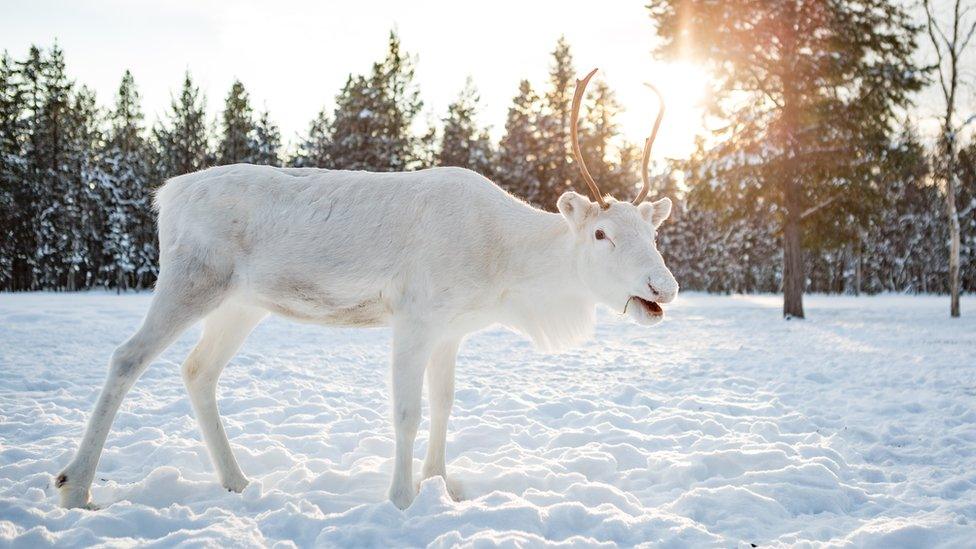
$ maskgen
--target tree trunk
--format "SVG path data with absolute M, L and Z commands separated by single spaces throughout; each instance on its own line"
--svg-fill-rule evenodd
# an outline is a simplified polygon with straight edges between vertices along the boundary
M 803 171 L 798 162 L 799 152 L 796 133 L 799 123 L 800 94 L 796 82 L 796 75 L 784 75 L 783 84 L 782 117 L 779 138 L 786 154 L 786 160 L 779 174 L 785 216 L 783 220 L 783 315 L 785 319 L 804 318 L 803 297 L 805 277 L 800 224 L 802 217 L 800 202 L 799 176 Z M 783 55 L 785 59 L 797 59 L 797 49 L 795 31 L 798 19 L 796 3 L 786 2 L 787 14 L 784 19 L 786 23 L 786 34 L 783 38 Z
M 955 103 L 961 75 L 960 60 L 973 35 L 973 28 L 967 33 L 960 34 L 960 26 L 964 17 L 972 6 L 962 9 L 960 0 L 954 2 L 953 15 L 950 21 L 952 28 L 948 38 L 933 16 L 929 0 L 923 2 L 926 15 L 929 36 L 937 54 L 937 74 L 945 102 L 945 111 L 942 121 L 941 150 L 937 151 L 936 159 L 940 153 L 944 155 L 943 163 L 946 186 L 946 211 L 950 235 L 949 266 L 950 317 L 960 317 L 959 293 L 960 289 L 959 273 L 960 267 L 960 227 L 956 205 L 955 163 L 956 159 L 956 139 L 962 127 L 954 128 Z
M 804 276 L 800 229 L 796 213 L 792 211 L 787 214 L 784 226 L 783 239 L 783 287 L 784 297 L 783 312 L 784 318 L 804 318 L 803 306 Z
M 960 317 L 960 226 L 956 204 L 956 195 L 955 174 L 951 171 L 947 174 L 946 183 L 946 190 L 947 210 L 950 234 L 949 267 L 950 313 L 951 317 Z
M 959 292 L 960 250 L 960 226 L 956 204 L 956 148 L 955 133 L 950 124 L 954 111 L 949 107 L 946 114 L 945 123 L 943 127 L 943 153 L 945 157 L 944 165 L 945 175 L 946 211 L 950 238 L 949 247 L 949 275 L 950 313 L 951 317 L 960 317 Z M 952 107 L 954 94 L 947 103 Z

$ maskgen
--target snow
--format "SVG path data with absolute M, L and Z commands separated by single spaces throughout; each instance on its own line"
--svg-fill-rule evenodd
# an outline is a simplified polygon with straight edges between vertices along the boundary
M 413 506 L 403 513 L 385 499 L 393 448 L 386 390 L 388 331 L 330 329 L 270 319 L 260 326 L 221 378 L 220 405 L 238 460 L 252 482 L 242 494 L 227 493 L 216 482 L 176 367 L 192 346 L 198 331 L 189 332 L 153 365 L 124 402 L 98 468 L 93 499 L 105 508 L 95 511 L 59 509 L 51 478 L 69 461 L 95 399 L 113 347 L 132 332 L 149 303 L 148 294 L 3 294 L 0 304 L 0 546 L 30 547 L 111 544 L 258 546 L 630 546 L 641 543 L 671 546 L 795 545 L 806 542 L 875 547 L 969 545 L 976 534 L 976 315 L 950 320 L 945 297 L 808 297 L 806 321 L 781 321 L 779 297 L 681 295 L 663 325 L 648 330 L 603 310 L 594 343 L 560 355 L 537 354 L 524 339 L 499 327 L 475 335 L 461 348 L 457 400 L 448 437 L 448 471 L 465 500 L 452 502 L 442 479 L 425 481 Z M 418 436 L 415 467 L 418 474 L 426 443 L 426 423 Z M 962 309 L 972 311 L 976 302 L 966 297 Z

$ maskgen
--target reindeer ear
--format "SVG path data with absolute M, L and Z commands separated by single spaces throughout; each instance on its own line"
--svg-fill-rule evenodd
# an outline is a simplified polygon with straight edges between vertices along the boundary
M 572 191 L 568 191 L 561 195 L 557 202 L 557 207 L 560 212 L 566 219 L 574 233 L 578 232 L 589 218 L 597 214 L 599 206 L 584 196 Z
M 669 217 L 672 209 L 672 203 L 669 198 L 665 197 L 653 202 L 644 202 L 639 205 L 638 209 L 643 219 L 657 228 Z

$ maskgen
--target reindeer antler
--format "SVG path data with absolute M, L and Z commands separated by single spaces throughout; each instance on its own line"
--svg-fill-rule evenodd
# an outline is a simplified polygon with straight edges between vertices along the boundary
M 660 107 L 650 136 L 646 139 L 643 151 L 642 159 L 641 174 L 643 185 L 641 190 L 633 201 L 633 204 L 638 205 L 646 198 L 650 188 L 648 169 L 651 149 L 663 117 L 665 109 L 663 98 L 657 88 L 650 84 L 648 84 L 652 91 L 657 95 Z
M 581 80 L 577 80 L 575 93 L 572 104 L 572 110 L 570 127 L 573 152 L 575 158 L 579 166 L 582 176 L 595 200 L 603 209 L 607 209 L 609 206 L 604 200 L 599 188 L 589 172 L 584 162 L 579 143 L 578 134 L 578 119 L 581 102 L 585 89 L 592 76 L 599 70 L 595 68 Z
M 578 120 L 581 103 L 585 89 L 589 81 L 598 69 L 595 68 L 582 79 L 578 79 L 572 104 L 571 125 L 571 134 L 573 153 L 584 180 L 597 203 L 606 210 L 609 206 L 604 199 L 598 186 L 590 174 L 583 159 L 578 137 Z M 652 85 L 648 84 L 652 91 L 657 95 L 660 107 L 651 133 L 645 142 L 642 158 L 641 174 L 643 186 L 637 197 L 633 200 L 633 204 L 638 205 L 645 199 L 650 189 L 648 170 L 651 149 L 661 124 L 665 109 L 663 98 L 657 88 Z

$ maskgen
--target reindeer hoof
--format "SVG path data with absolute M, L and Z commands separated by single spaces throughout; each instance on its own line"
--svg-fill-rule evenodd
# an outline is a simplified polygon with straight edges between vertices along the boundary
M 458 502 L 462 501 L 464 497 L 463 491 L 460 484 L 455 481 L 453 477 L 445 479 L 447 490 L 449 495 L 453 501 Z
M 401 510 L 406 510 L 412 503 L 416 495 L 410 486 L 402 487 L 395 487 L 390 488 L 389 500 Z
M 62 472 L 55 479 L 54 485 L 58 489 L 61 506 L 68 509 L 75 508 L 82 508 L 92 510 L 98 509 L 92 504 L 90 490 L 86 489 L 80 489 L 72 485 L 69 478 L 66 473 Z
M 222 482 L 222 486 L 230 492 L 239 493 L 243 492 L 243 491 L 250 482 L 244 477 L 242 476 L 237 478 L 227 480 Z

